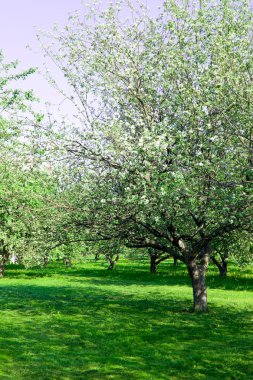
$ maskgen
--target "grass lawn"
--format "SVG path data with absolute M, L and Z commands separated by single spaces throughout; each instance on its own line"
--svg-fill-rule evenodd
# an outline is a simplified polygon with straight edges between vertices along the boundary
M 114 271 L 107 271 L 103 262 L 89 262 L 67 269 L 62 265 L 52 265 L 45 269 L 22 270 L 13 266 L 6 271 L 6 278 L 0 280 L 0 303 L 1 307 L 0 330 L 0 380 L 36 379 L 61 380 L 73 379 L 94 380 L 102 379 L 129 380 L 202 379 L 253 379 L 253 271 L 231 269 L 227 279 L 220 279 L 213 268 L 208 274 L 208 293 L 210 312 L 202 315 L 191 314 L 187 310 L 192 304 L 192 291 L 189 285 L 189 279 L 183 267 L 173 268 L 170 262 L 162 264 L 159 275 L 149 275 L 148 263 L 121 260 Z

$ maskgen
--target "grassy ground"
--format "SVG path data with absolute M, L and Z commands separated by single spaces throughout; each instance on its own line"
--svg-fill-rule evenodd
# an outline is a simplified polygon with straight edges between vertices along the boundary
M 68 270 L 61 266 L 50 266 L 44 270 L 33 270 L 9 269 L 4 279 L 0 280 L 0 379 L 21 380 L 25 379 L 62 380 L 72 379 L 95 380 L 101 379 L 130 380 L 205 379 L 253 379 L 253 271 L 231 270 L 228 279 L 217 278 L 216 271 L 210 271 L 208 277 L 209 288 L 208 292 L 210 312 L 203 315 L 190 314 L 187 310 L 191 304 L 192 295 L 188 277 L 183 267 L 173 268 L 170 262 L 164 264 L 158 275 L 149 275 L 147 263 L 120 262 L 114 272 L 106 271 L 102 262 L 82 264 Z

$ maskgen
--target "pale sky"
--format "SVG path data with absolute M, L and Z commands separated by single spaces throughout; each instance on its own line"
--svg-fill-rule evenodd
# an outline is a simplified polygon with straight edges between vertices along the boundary
M 61 25 L 67 24 L 68 13 L 76 10 L 83 11 L 83 6 L 81 0 L 0 0 L 0 49 L 2 50 L 7 61 L 17 59 L 20 61 L 20 68 L 38 67 L 42 68 L 43 58 L 35 34 L 34 26 L 39 29 L 50 30 L 55 22 Z M 35 75 L 27 81 L 24 88 L 34 88 L 35 94 L 43 101 L 57 102 L 58 95 L 55 92 L 40 75 Z M 162 0 L 145 0 L 145 2 L 150 8 L 152 12 L 156 12 L 157 7 L 162 4 Z M 105 6 L 108 4 L 108 0 L 102 0 L 102 5 Z M 27 44 L 31 47 L 32 51 L 27 48 Z M 58 76 L 57 70 L 55 67 L 55 75 Z M 91 2 L 90 0 L 84 2 Z

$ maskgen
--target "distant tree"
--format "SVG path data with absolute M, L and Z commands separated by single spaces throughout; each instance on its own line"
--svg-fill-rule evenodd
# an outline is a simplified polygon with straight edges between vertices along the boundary
M 228 244 L 230 241 L 229 239 L 229 242 L 223 237 L 223 238 L 214 240 L 213 245 L 211 257 L 211 260 L 216 267 L 218 268 L 220 276 L 225 277 L 227 274 L 228 267 L 229 253 L 229 248 Z
M 116 240 L 129 247 L 153 249 L 169 255 L 173 246 L 173 257 L 185 263 L 192 282 L 195 311 L 207 311 L 207 297 L 205 275 L 211 253 L 211 244 L 216 239 L 221 239 L 234 231 L 252 231 L 253 163 L 252 147 L 253 77 L 253 47 L 252 43 L 253 23 L 252 11 L 247 2 L 233 1 L 202 2 L 198 7 L 192 2 L 165 1 L 159 17 L 151 18 L 143 6 L 135 8 L 127 1 L 130 18 L 126 20 L 121 12 L 125 3 L 120 2 L 103 13 L 94 5 L 84 17 L 72 16 L 68 25 L 63 30 L 55 30 L 49 46 L 43 41 L 45 51 L 62 70 L 74 92 L 70 98 L 77 110 L 73 129 L 68 124 L 68 131 L 63 142 L 72 172 L 79 173 L 83 186 L 79 196 L 78 206 L 83 210 L 74 215 L 83 229 L 94 237 Z
M 247 232 L 242 232 L 238 233 L 235 233 L 215 239 L 212 244 L 212 249 L 211 260 L 217 267 L 221 276 L 223 277 L 227 275 L 228 267 L 229 262 L 233 261 L 241 266 L 253 263 L 253 239 L 252 235 Z
M 156 272 L 157 274 L 157 268 L 160 263 L 170 258 L 171 256 L 168 254 L 164 254 L 164 252 L 162 251 L 151 248 L 147 248 L 147 253 L 150 259 L 150 272 L 155 274 Z
M 20 216 L 26 214 L 27 198 L 29 196 L 24 190 L 28 182 L 25 171 L 21 172 L 22 167 L 21 162 L 21 151 L 24 144 L 25 128 L 26 126 L 24 122 L 25 115 L 30 109 L 30 103 L 33 98 L 32 91 L 21 91 L 13 85 L 18 81 L 25 79 L 34 72 L 34 68 L 21 72 L 16 72 L 18 61 L 5 63 L 2 52 L 0 50 L 0 154 L 1 158 L 0 163 L 0 277 L 4 276 L 5 267 L 11 253 L 18 255 L 22 245 L 26 245 L 28 230 L 26 227 L 27 219 Z
M 48 177 L 37 172 L 24 169 L 20 163 L 11 162 L 10 160 L 6 161 L 2 158 L 0 165 L 0 277 L 4 276 L 5 267 L 7 262 L 11 255 L 15 255 L 18 259 L 18 261 L 23 263 L 34 262 L 39 263 L 42 252 L 43 245 L 41 237 L 41 232 L 44 228 L 44 220 L 40 218 L 42 212 L 45 213 L 47 195 L 50 181 Z
M 94 255 L 96 262 L 99 258 L 104 257 L 108 264 L 107 270 L 113 270 L 118 262 L 123 252 L 124 254 L 124 246 L 121 246 L 118 241 L 109 239 L 111 240 L 103 240 L 95 242 L 90 241 L 89 247 L 90 253 Z M 88 245 L 88 243 L 86 240 L 86 245 Z

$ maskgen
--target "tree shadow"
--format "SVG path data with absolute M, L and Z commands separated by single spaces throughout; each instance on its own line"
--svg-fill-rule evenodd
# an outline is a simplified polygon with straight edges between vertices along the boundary
M 219 308 L 212 304 L 210 313 L 199 315 L 183 312 L 189 305 L 188 298 L 178 301 L 167 296 L 161 298 L 149 293 L 141 297 L 136 294 L 126 294 L 123 287 L 107 289 L 87 283 L 85 287 L 80 287 L 75 283 L 71 286 L 53 286 L 33 285 L 29 284 L 8 286 L 2 283 L 0 287 L 1 300 L 0 341 L 0 379 L 7 379 L 111 379 L 121 380 L 130 379 L 135 380 L 154 379 L 158 380 L 177 379 L 245 379 L 253 378 L 253 343 L 252 312 L 243 310 Z
M 45 268 L 36 267 L 38 268 L 23 269 L 25 267 L 12 265 L 7 267 L 6 278 L 24 279 L 28 279 L 58 276 L 68 277 L 72 279 L 71 281 L 78 283 L 79 282 L 88 281 L 92 284 L 97 285 L 104 285 L 109 284 L 129 286 L 136 285 L 148 286 L 152 285 L 180 286 L 191 286 L 191 282 L 184 263 L 174 268 L 171 262 L 162 264 L 157 274 L 150 274 L 148 263 L 130 263 L 123 262 L 123 265 L 119 264 L 113 271 L 106 270 L 108 264 L 99 262 L 89 262 L 81 266 L 79 265 L 68 269 L 62 264 L 53 263 Z M 232 266 L 227 277 L 220 277 L 215 266 L 210 265 L 207 274 L 207 286 L 211 289 L 217 289 L 241 291 L 253 291 L 253 278 L 250 269 L 243 269 Z

